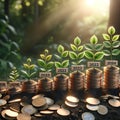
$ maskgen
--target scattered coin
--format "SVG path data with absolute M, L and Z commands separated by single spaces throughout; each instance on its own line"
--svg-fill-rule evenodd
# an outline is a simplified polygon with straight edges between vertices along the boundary
M 11 100 L 7 103 L 11 103 L 20 102 L 22 100 L 19 98 Z
M 40 114 L 46 115 L 50 115 L 54 113 L 53 111 L 47 110 L 42 110 L 44 111 L 40 111 Z
M 112 106 L 115 107 L 120 107 L 120 101 L 116 99 L 109 99 L 108 103 Z
M 54 104 L 52 105 L 47 109 L 52 110 L 54 111 L 59 109 L 61 107 L 57 104 Z
M 97 112 L 102 115 L 106 115 L 108 112 L 108 108 L 107 107 L 103 105 L 99 105 Z
M 79 101 L 80 100 L 76 97 L 72 96 L 67 96 L 66 99 L 68 102 L 74 103 L 78 103 Z
M 87 104 L 86 107 L 87 109 L 93 111 L 97 111 L 99 107 L 98 105 L 91 105 Z
M 95 120 L 95 118 L 93 114 L 89 112 L 85 112 L 83 113 L 82 114 L 82 120 Z
M 54 104 L 54 100 L 50 98 L 46 97 L 45 97 L 47 105 L 49 106 Z
M 31 116 L 29 114 L 25 114 L 22 113 L 18 114 L 17 119 L 18 120 L 31 120 Z
M 86 100 L 86 102 L 92 105 L 96 105 L 100 104 L 100 103 L 99 99 L 91 97 L 88 97 Z
M 2 106 L 6 104 L 8 102 L 6 100 L 2 99 L 0 99 L 0 106 Z
M 72 104 L 71 102 L 65 101 L 65 105 L 66 105 L 70 107 L 77 107 L 79 105 L 77 104 Z
M 61 108 L 57 110 L 57 113 L 62 116 L 69 116 L 70 115 L 70 111 L 66 109 L 62 108 Z
M 9 109 L 5 111 L 5 114 L 10 117 L 16 118 L 18 115 L 18 113 L 13 111 Z

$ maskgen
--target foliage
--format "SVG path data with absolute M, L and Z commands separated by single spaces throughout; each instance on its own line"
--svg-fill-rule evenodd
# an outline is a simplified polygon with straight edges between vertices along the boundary
M 46 71 L 51 71 L 54 64 L 54 63 L 55 62 L 51 61 L 52 57 L 52 55 L 48 53 L 50 52 L 46 49 L 44 51 L 44 54 L 40 54 L 40 59 L 38 59 L 38 64 L 40 68 L 40 70 L 45 72 Z
M 96 60 L 101 60 L 104 56 L 104 52 L 100 52 L 98 51 L 102 51 L 103 47 L 103 45 L 102 44 L 98 44 L 98 39 L 94 34 L 90 39 L 90 43 L 85 44 L 85 49 L 86 49 L 85 53 L 85 57 L 88 59 L 95 61 Z
M 9 77 L 10 81 L 14 82 L 15 81 L 19 78 L 19 74 L 16 68 L 17 67 L 13 67 L 11 72 L 10 73 Z
M 69 51 L 69 55 L 70 59 L 74 60 L 75 61 L 71 63 L 73 64 L 77 64 L 77 65 L 81 63 L 83 61 L 82 58 L 84 57 L 84 53 L 83 48 L 84 48 L 81 44 L 80 46 L 81 42 L 81 39 L 78 37 L 77 36 L 74 40 L 74 44 L 70 44 L 70 46 L 72 50 L 73 51 Z
M 31 58 L 28 58 L 26 62 L 26 63 L 23 64 L 23 66 L 24 70 L 21 70 L 22 75 L 23 73 L 24 78 L 27 78 L 29 81 L 32 77 L 33 79 L 33 77 L 36 73 L 35 68 L 35 64 L 32 64 L 31 62 Z
M 1 65 L 0 70 L 0 76 L 2 77 L 6 77 L 7 75 L 5 74 L 8 74 L 10 69 L 11 68 L 15 65 L 12 64 L 16 62 L 17 61 L 18 63 L 18 59 L 19 61 L 21 57 L 19 53 L 19 51 L 20 49 L 18 44 L 15 40 L 14 42 L 14 38 L 15 38 L 17 34 L 15 28 L 11 25 L 9 24 L 9 20 L 7 16 L 6 15 L 4 19 L 0 19 L 0 67 Z
M 120 51 L 118 47 L 120 46 L 120 41 L 118 41 L 119 39 L 119 35 L 116 35 L 115 33 L 116 31 L 114 27 L 112 26 L 111 25 L 108 29 L 108 33 L 107 34 L 103 34 L 104 42 L 103 41 L 104 47 L 107 49 L 104 50 L 105 56 L 110 56 L 110 57 L 112 61 L 112 56 L 116 56 L 120 54 Z
M 57 49 L 59 55 L 55 54 L 55 58 L 58 60 L 55 62 L 55 67 L 58 68 L 65 68 L 69 66 L 69 60 L 68 59 L 64 59 L 68 57 L 68 51 L 66 50 L 65 49 L 62 45 L 59 45 Z

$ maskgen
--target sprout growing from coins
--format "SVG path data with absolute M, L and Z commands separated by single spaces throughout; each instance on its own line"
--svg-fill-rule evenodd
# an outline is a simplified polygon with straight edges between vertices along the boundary
M 53 68 L 54 63 L 55 62 L 51 61 L 52 57 L 52 55 L 48 53 L 50 52 L 46 49 L 45 49 L 43 54 L 40 54 L 40 59 L 38 59 L 38 65 L 40 66 L 40 70 L 44 72 L 48 72 L 52 71 L 52 66 Z
M 111 60 L 114 59 L 111 57 L 116 56 L 120 54 L 120 50 L 118 48 L 120 45 L 120 41 L 118 41 L 119 39 L 119 35 L 116 35 L 115 33 L 116 31 L 114 27 L 112 26 L 108 28 L 108 34 L 103 34 L 103 37 L 105 41 L 103 42 L 104 46 L 106 49 L 104 51 L 105 56 L 110 56 Z
M 11 72 L 10 73 L 9 77 L 10 81 L 14 82 L 15 81 L 19 78 L 19 74 L 16 68 L 17 67 L 13 67 Z
M 100 60 L 104 57 L 104 52 L 102 51 L 103 47 L 103 45 L 98 43 L 98 39 L 94 34 L 90 39 L 90 43 L 85 44 L 85 50 L 86 48 L 85 53 L 85 57 L 88 59 L 93 61 Z M 99 52 L 100 51 L 102 52 Z
M 28 79 L 29 81 L 36 73 L 35 68 L 35 64 L 32 64 L 31 58 L 29 58 L 25 61 L 27 62 L 23 64 L 23 66 L 24 70 L 21 70 L 22 73 L 24 77 Z
M 78 65 L 84 60 L 82 58 L 84 57 L 84 53 L 83 48 L 84 48 L 81 44 L 81 39 L 78 37 L 77 36 L 74 40 L 74 44 L 70 44 L 70 46 L 72 50 L 73 51 L 69 51 L 69 55 L 70 59 L 75 60 L 71 63 L 74 65 Z
M 59 55 L 55 54 L 55 58 L 58 60 L 55 62 L 55 67 L 58 68 L 65 68 L 69 66 L 69 60 L 68 59 L 64 59 L 68 57 L 68 51 L 66 51 L 62 45 L 59 45 L 57 49 Z

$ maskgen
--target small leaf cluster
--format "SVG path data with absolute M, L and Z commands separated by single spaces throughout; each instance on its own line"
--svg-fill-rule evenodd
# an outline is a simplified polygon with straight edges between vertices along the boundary
M 40 59 L 38 59 L 38 64 L 40 68 L 41 71 L 46 72 L 51 71 L 54 64 L 54 63 L 55 62 L 51 61 L 52 57 L 52 55 L 48 53 L 50 52 L 46 49 L 45 49 L 43 54 L 40 54 Z
M 56 54 L 55 53 L 55 57 L 57 60 L 55 63 L 55 67 L 58 68 L 65 68 L 69 66 L 69 60 L 65 59 L 67 60 L 64 59 L 68 57 L 68 54 L 69 52 L 65 50 L 65 48 L 61 45 L 59 45 L 57 49 L 57 50 L 59 54 L 60 55 Z
M 120 41 L 118 41 L 119 39 L 119 35 L 116 35 L 115 33 L 116 31 L 114 27 L 112 26 L 111 25 L 108 29 L 108 34 L 103 34 L 103 37 L 105 41 L 103 42 L 104 46 L 106 49 L 105 51 L 104 49 L 105 56 L 111 56 L 111 60 L 112 58 L 112 56 L 116 56 L 120 54 L 120 50 L 118 48 L 120 45 Z
M 32 62 L 31 59 L 32 58 L 29 58 L 25 61 L 27 62 L 23 64 L 23 66 L 24 70 L 21 70 L 22 73 L 25 78 L 30 79 L 36 74 L 35 68 L 35 64 L 30 63 Z
M 15 81 L 19 78 L 19 74 L 16 68 L 17 67 L 13 67 L 11 72 L 10 73 L 9 77 L 10 81 L 14 82 Z
M 83 61 L 81 60 L 84 56 L 84 53 L 83 48 L 84 48 L 81 44 L 81 39 L 78 37 L 77 36 L 74 40 L 74 43 L 72 44 L 70 44 L 70 46 L 72 50 L 73 51 L 69 51 L 69 55 L 70 59 L 74 60 L 75 61 L 71 63 L 77 65 L 81 63 Z
M 94 61 L 97 60 L 101 60 L 104 56 L 104 52 L 102 51 L 103 47 L 103 44 L 99 44 L 98 41 L 98 40 L 97 36 L 93 35 L 90 39 L 90 43 L 85 44 L 85 50 L 86 48 L 85 52 L 85 56 L 86 58 Z

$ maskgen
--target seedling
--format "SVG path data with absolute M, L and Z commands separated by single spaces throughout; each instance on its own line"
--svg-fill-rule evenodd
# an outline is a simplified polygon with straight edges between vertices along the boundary
M 75 61 L 71 63 L 74 65 L 78 65 L 84 60 L 82 58 L 84 57 L 84 53 L 83 48 L 84 48 L 81 44 L 81 39 L 78 37 L 77 36 L 74 40 L 74 44 L 70 44 L 70 46 L 72 50 L 73 51 L 69 51 L 69 57 L 73 60 Z
M 64 59 L 68 57 L 68 51 L 66 51 L 62 45 L 59 45 L 57 49 L 59 55 L 55 54 L 55 56 L 57 60 L 55 63 L 55 67 L 58 68 L 65 68 L 69 66 L 69 60 L 66 60 Z
M 15 81 L 19 78 L 19 74 L 16 68 L 17 67 L 13 67 L 11 72 L 10 73 L 9 77 L 10 81 L 14 82 Z
M 51 61 L 52 57 L 52 55 L 48 53 L 50 52 L 46 49 L 45 49 L 43 54 L 40 54 L 40 59 L 38 59 L 38 64 L 39 66 L 41 71 L 44 72 L 48 72 L 52 71 L 52 66 L 53 68 L 54 63 L 55 62 Z
M 28 79 L 29 80 L 32 78 L 34 78 L 32 77 L 36 74 L 35 69 L 35 64 L 32 64 L 31 62 L 31 58 L 28 58 L 26 62 L 26 63 L 23 64 L 23 66 L 24 70 L 21 70 L 22 73 L 24 77 Z
M 103 47 L 103 45 L 102 44 L 98 44 L 98 39 L 94 34 L 90 39 L 90 43 L 85 44 L 85 49 L 86 49 L 85 53 L 85 57 L 90 60 L 94 61 L 101 60 L 104 56 L 104 52 L 102 51 Z M 100 51 L 102 52 L 99 52 Z
M 107 50 L 104 50 L 105 57 L 106 56 L 110 56 L 111 61 L 113 58 L 111 57 L 116 56 L 120 54 L 120 50 L 118 48 L 120 45 L 120 41 L 118 41 L 119 39 L 119 35 L 115 35 L 116 30 L 114 30 L 116 29 L 112 26 L 108 28 L 108 34 L 103 34 L 103 37 L 105 41 L 103 42 L 104 46 L 106 49 Z

